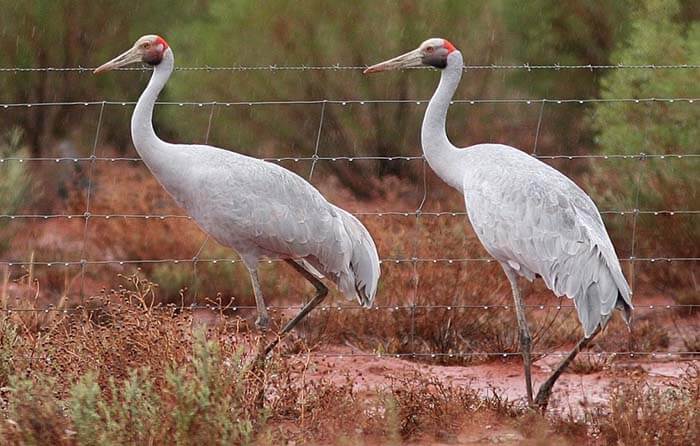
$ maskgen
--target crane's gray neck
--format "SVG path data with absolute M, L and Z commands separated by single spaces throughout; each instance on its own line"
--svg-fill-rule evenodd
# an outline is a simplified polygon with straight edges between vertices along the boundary
M 150 81 L 138 100 L 133 113 L 131 123 L 131 130 L 134 146 L 141 157 L 150 169 L 156 173 L 160 164 L 167 163 L 167 151 L 172 146 L 164 142 L 155 134 L 152 121 L 154 106 L 159 94 L 167 82 L 174 68 L 174 57 L 172 51 L 169 47 L 164 53 L 162 61 L 155 66 Z
M 463 60 L 460 51 L 454 51 L 448 57 L 447 67 L 443 69 L 439 84 L 428 105 L 422 125 L 421 136 L 422 148 L 429 165 L 437 174 L 441 178 L 452 187 L 462 190 L 463 168 L 460 158 L 462 157 L 462 151 L 458 149 L 449 141 L 446 131 L 446 120 L 448 108 L 461 79 L 463 68 Z

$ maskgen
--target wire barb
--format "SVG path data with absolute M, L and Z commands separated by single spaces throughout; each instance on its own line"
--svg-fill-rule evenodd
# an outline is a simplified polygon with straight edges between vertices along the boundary
M 700 69 L 700 64 L 606 64 L 561 64 L 560 63 L 533 65 L 526 63 L 520 64 L 494 64 L 464 65 L 463 69 L 467 71 L 476 70 L 489 70 L 494 71 L 503 70 L 514 71 L 523 70 L 529 72 L 550 70 L 554 71 L 577 70 L 595 71 L 600 70 L 657 70 Z M 190 72 L 208 72 L 269 71 L 364 71 L 368 66 L 346 66 L 338 64 L 321 66 L 317 65 L 281 65 L 273 64 L 269 65 L 247 66 L 205 66 L 175 67 L 175 71 Z M 78 67 L 0 67 L 0 73 L 46 73 L 59 74 L 69 72 L 75 72 L 83 74 L 91 74 L 96 67 Z M 114 71 L 149 71 L 153 69 L 146 66 L 140 67 L 119 67 Z M 407 69 L 420 69 L 432 70 L 432 67 L 412 67 Z
M 63 266 L 68 267 L 76 265 L 127 265 L 150 264 L 188 264 L 194 261 L 201 263 L 239 263 L 243 261 L 237 258 L 215 258 L 203 259 L 194 257 L 178 259 L 174 258 L 148 259 L 130 259 L 72 260 L 37 261 L 9 260 L 0 260 L 0 265 L 15 266 Z M 471 262 L 479 262 L 490 263 L 496 261 L 492 258 L 429 258 L 407 257 L 380 258 L 380 265 L 393 265 L 423 263 L 460 264 Z M 628 257 L 618 259 L 622 262 L 646 262 L 650 263 L 665 262 L 691 262 L 700 261 L 700 257 Z M 277 262 L 281 260 L 274 259 L 266 261 L 269 263 Z
M 683 104 L 695 104 L 699 102 L 700 98 L 692 97 L 676 97 L 654 98 L 648 97 L 645 98 L 495 98 L 453 99 L 450 104 L 466 104 L 470 105 L 483 104 L 522 104 L 529 105 L 546 103 L 559 105 L 566 104 L 611 103 L 630 103 L 639 104 L 648 103 Z M 412 104 L 421 105 L 429 103 L 427 99 L 324 99 L 320 100 L 310 99 L 302 100 L 234 101 L 209 101 L 205 102 L 183 101 L 179 102 L 173 101 L 158 101 L 155 105 L 168 106 L 195 106 L 199 107 L 210 106 L 222 107 L 241 106 L 294 105 L 312 105 L 324 103 L 343 106 L 354 105 L 381 104 Z M 100 105 L 131 107 L 135 105 L 136 101 L 58 101 L 54 102 L 14 103 L 0 103 L 0 108 L 6 109 L 13 108 L 24 108 L 54 106 L 82 106 L 86 107 Z

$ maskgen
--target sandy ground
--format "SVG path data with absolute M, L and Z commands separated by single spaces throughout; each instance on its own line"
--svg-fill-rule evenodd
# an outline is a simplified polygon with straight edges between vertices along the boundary
M 328 379 L 340 383 L 345 382 L 346 377 L 351 377 L 358 391 L 369 391 L 388 385 L 392 378 L 411 377 L 417 373 L 427 378 L 435 378 L 447 384 L 458 386 L 469 386 L 480 391 L 485 397 L 495 392 L 508 399 L 525 401 L 525 387 L 522 363 L 512 359 L 467 366 L 444 366 L 423 364 L 397 358 L 369 356 L 352 356 L 355 351 L 346 347 L 334 347 L 315 352 L 314 355 L 330 354 L 326 357 L 315 356 L 312 360 L 312 373 L 307 376 Z M 626 380 L 642 378 L 650 385 L 669 386 L 679 379 L 695 361 L 680 362 L 620 362 L 603 371 L 584 375 L 565 373 L 557 381 L 550 404 L 550 410 L 565 413 L 589 405 L 602 405 L 607 402 L 611 386 Z M 534 363 L 533 374 L 534 385 L 538 385 L 547 378 L 551 369 L 550 364 L 558 362 L 559 357 L 547 356 Z
M 453 386 L 468 386 L 489 397 L 495 391 L 502 396 L 525 404 L 525 386 L 521 362 L 514 360 L 498 360 L 483 364 L 467 366 L 444 366 L 423 364 L 401 359 L 366 355 L 352 356 L 357 352 L 348 347 L 333 347 L 315 351 L 314 355 L 328 354 L 328 356 L 313 356 L 310 362 L 310 372 L 305 375 L 309 379 L 325 379 L 339 383 L 345 383 L 349 376 L 358 392 L 372 395 L 378 390 L 389 385 L 392 379 L 401 377 L 412 378 L 417 373 L 427 378 L 434 378 Z M 612 387 L 621 382 L 642 379 L 650 385 L 662 387 L 672 386 L 693 364 L 700 365 L 700 361 L 690 361 L 647 362 L 619 361 L 603 371 L 584 375 L 564 373 L 555 386 L 548 412 L 554 414 L 580 416 L 586 407 L 596 406 L 605 410 Z M 527 440 L 512 420 L 489 412 L 480 411 L 472 415 L 461 425 L 457 434 L 446 434 L 445 438 L 423 437 L 405 444 L 414 445 L 521 445 Z M 558 357 L 549 356 L 540 359 L 534 364 L 533 377 L 537 386 L 548 377 L 552 364 L 558 362 Z
M 526 394 L 522 363 L 517 356 L 471 365 L 447 366 L 435 365 L 384 355 L 380 356 L 348 346 L 332 345 L 323 345 L 314 349 L 309 359 L 299 355 L 299 360 L 308 361 L 310 369 L 306 376 L 311 379 L 325 379 L 344 385 L 349 377 L 359 392 L 371 392 L 389 385 L 393 378 L 409 378 L 419 374 L 426 378 L 433 378 L 454 386 L 469 386 L 488 396 L 496 392 L 502 397 L 525 404 Z M 565 371 L 555 384 L 548 409 L 552 413 L 579 415 L 585 407 L 595 406 L 606 408 L 612 387 L 620 383 L 642 380 L 649 385 L 663 387 L 673 386 L 691 367 L 700 367 L 700 358 L 687 359 L 655 357 L 631 358 L 621 355 L 609 359 L 601 371 L 587 374 L 577 374 Z M 533 365 L 533 384 L 535 392 L 561 360 L 568 346 L 537 359 Z M 668 326 L 670 337 L 669 351 L 680 351 L 684 349 L 677 328 L 665 317 L 657 321 Z M 648 296 L 638 301 L 639 305 L 666 304 L 672 302 L 666 297 Z M 698 325 L 698 318 L 684 318 L 684 329 L 693 331 Z M 206 324 L 217 323 L 201 313 L 197 319 Z

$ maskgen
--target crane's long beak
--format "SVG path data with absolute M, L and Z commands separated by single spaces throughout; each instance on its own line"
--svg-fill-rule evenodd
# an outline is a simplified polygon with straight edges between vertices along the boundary
M 371 66 L 364 70 L 362 74 L 366 74 L 384 71 L 400 69 L 404 68 L 417 67 L 423 65 L 422 60 L 422 55 L 420 51 L 416 49 L 391 59 Z
M 97 74 L 108 71 L 131 64 L 137 62 L 141 61 L 141 56 L 138 52 L 136 48 L 131 48 L 108 62 L 100 66 L 93 71 L 93 74 Z

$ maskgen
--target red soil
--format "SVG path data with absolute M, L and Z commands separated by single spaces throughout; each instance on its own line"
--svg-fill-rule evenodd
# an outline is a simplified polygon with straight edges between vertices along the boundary
M 396 358 L 364 355 L 352 356 L 357 352 L 348 347 L 330 347 L 314 353 L 314 355 L 330 355 L 311 360 L 315 365 L 307 376 L 327 379 L 341 383 L 349 376 L 355 381 L 357 390 L 368 391 L 387 386 L 392 378 L 409 377 L 418 373 L 424 376 L 436 378 L 445 383 L 457 386 L 469 386 L 479 390 L 486 396 L 495 392 L 511 400 L 526 400 L 522 364 L 515 360 L 497 360 L 484 364 L 468 366 L 444 366 L 423 364 Z M 660 386 L 668 386 L 681 377 L 694 361 L 654 362 L 645 361 L 618 363 L 608 370 L 584 375 L 564 373 L 555 386 L 550 405 L 551 410 L 565 412 L 589 405 L 604 405 L 609 397 L 611 386 L 622 381 L 643 377 L 647 383 Z M 535 385 L 543 382 L 549 375 L 549 358 L 544 358 L 534 363 L 533 378 Z

